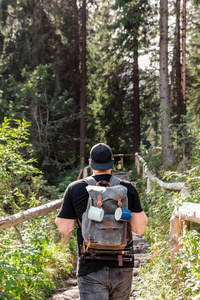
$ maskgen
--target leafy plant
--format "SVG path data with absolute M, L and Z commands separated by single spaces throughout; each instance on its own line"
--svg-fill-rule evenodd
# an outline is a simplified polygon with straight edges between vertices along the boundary
M 1 264 L 0 275 L 0 295 L 4 299 L 28 299 L 45 299 L 46 292 L 52 291 L 55 287 L 44 268 L 44 264 L 46 261 L 45 255 L 45 250 L 48 244 L 49 244 L 49 240 L 46 234 L 41 232 L 39 232 L 33 236 L 26 239 L 26 243 L 20 246 L 7 247 L 5 252 L 1 250 L 1 256 L 0 260 Z
M 177 271 L 173 274 L 170 262 L 169 233 L 170 218 L 175 205 L 181 205 L 184 201 L 199 202 L 200 183 L 199 167 L 194 167 L 183 174 L 172 171 L 165 172 L 162 179 L 166 181 L 172 181 L 181 180 L 185 182 L 190 191 L 190 199 L 182 197 L 179 192 L 165 191 L 161 190 L 156 184 L 151 184 L 151 191 L 142 194 L 141 198 L 143 206 L 148 216 L 148 225 L 146 231 L 146 236 L 150 244 L 151 257 L 146 262 L 145 267 L 140 269 L 140 276 L 135 278 L 133 282 L 137 291 L 137 296 L 141 299 L 158 299 L 156 300 L 167 299 L 173 300 L 182 299 L 199 299 L 200 273 L 199 263 L 200 251 L 200 240 L 199 227 L 192 225 L 193 230 L 189 232 L 185 232 L 181 241 L 183 246 L 176 258 Z
M 31 124 L 24 120 L 22 121 L 18 120 L 14 120 L 14 123 L 11 127 L 11 120 L 5 118 L 0 128 L 0 182 L 1 180 L 0 189 L 0 201 L 2 209 L 7 213 L 14 213 L 20 211 L 22 207 L 33 206 L 38 203 L 36 196 L 38 191 L 35 187 L 34 182 L 33 178 L 41 173 L 38 169 L 33 166 L 35 159 L 25 157 L 30 149 L 30 145 L 27 143 L 28 137 L 28 129 Z M 31 183 L 35 188 L 30 189 Z
M 64 281 L 69 275 L 76 264 L 76 249 L 67 245 L 63 245 L 55 235 L 55 228 L 54 221 L 55 217 L 54 213 L 52 215 L 41 217 L 35 220 L 30 221 L 23 224 L 21 232 L 24 242 L 22 246 L 18 244 L 12 232 L 12 229 L 1 232 L 0 237 L 1 242 L 0 257 L 0 299 L 7 300 L 26 300 L 44 300 L 48 295 L 52 293 L 56 286 L 64 286 Z M 72 242 L 73 244 L 74 238 L 73 237 Z
M 172 280 L 173 285 L 179 286 L 182 296 L 186 296 L 190 295 L 193 297 L 200 295 L 200 267 L 199 263 L 200 251 L 200 235 L 197 231 L 193 230 L 194 231 L 185 232 L 182 241 L 182 247 L 177 255 L 175 263 L 177 267 L 176 274 L 173 275 L 173 282 Z M 193 299 L 198 299 L 197 297 Z

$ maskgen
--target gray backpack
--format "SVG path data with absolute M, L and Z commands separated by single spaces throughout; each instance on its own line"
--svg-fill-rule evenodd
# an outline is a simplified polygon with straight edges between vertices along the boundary
M 100 186 L 94 178 L 91 176 L 84 179 L 89 184 L 86 188 L 89 194 L 88 204 L 85 212 L 82 217 L 82 235 L 84 240 L 83 245 L 82 258 L 99 259 L 116 259 L 119 261 L 119 265 L 123 265 L 122 253 L 124 255 L 124 249 L 131 240 L 132 235 L 127 236 L 127 227 L 131 225 L 129 222 L 117 221 L 115 218 L 115 212 L 118 207 L 122 207 L 128 209 L 127 187 L 120 185 L 120 181 L 117 177 L 111 176 L 109 183 L 102 180 L 102 184 L 108 184 L 108 186 Z M 98 222 L 87 218 L 90 207 L 101 207 L 105 213 L 102 220 Z M 128 259 L 133 256 L 132 250 Z M 128 230 L 129 234 L 130 230 Z

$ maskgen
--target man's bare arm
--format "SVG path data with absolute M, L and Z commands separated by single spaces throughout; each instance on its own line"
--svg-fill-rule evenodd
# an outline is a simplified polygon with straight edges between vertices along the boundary
M 141 235 L 139 234 L 143 234 L 146 228 L 146 226 L 148 221 L 147 217 L 144 212 L 144 211 L 137 213 L 133 213 L 132 211 L 131 216 L 130 222 L 131 226 L 131 230 L 135 233 Z
M 70 232 L 74 229 L 76 222 L 76 220 L 72 219 L 66 219 L 57 217 L 55 221 L 55 222 L 58 227 L 60 234 L 61 232 L 61 237 L 62 243 L 68 243 L 70 239 Z

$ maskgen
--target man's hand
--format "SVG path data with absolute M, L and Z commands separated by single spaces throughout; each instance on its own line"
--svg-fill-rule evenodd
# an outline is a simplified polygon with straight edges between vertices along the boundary
M 61 242 L 64 244 L 68 244 L 70 240 L 70 233 L 66 234 L 61 234 Z
M 73 229 L 74 229 L 76 222 L 76 220 L 72 219 L 66 219 L 57 217 L 55 221 L 55 222 L 58 227 L 59 231 L 61 234 L 61 239 L 62 243 L 67 244 L 69 243 L 70 238 L 70 234 Z

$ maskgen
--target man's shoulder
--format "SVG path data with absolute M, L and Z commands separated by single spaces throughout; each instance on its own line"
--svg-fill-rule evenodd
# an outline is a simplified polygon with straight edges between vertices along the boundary
M 127 180 L 121 180 L 120 178 L 120 184 L 128 187 L 133 185 L 131 183 L 131 182 Z
M 80 180 L 76 180 L 70 183 L 68 187 L 68 188 L 73 189 L 78 187 L 85 186 L 87 185 L 86 181 L 83 179 L 78 179 Z
M 121 180 L 120 183 L 122 185 L 126 187 L 128 187 L 126 188 L 130 191 L 135 191 L 136 190 L 132 183 L 128 181 L 125 180 Z
M 68 195 L 74 199 L 76 199 L 83 196 L 84 195 L 88 195 L 86 188 L 87 184 L 84 180 L 85 179 L 81 179 L 79 180 L 78 180 L 71 182 L 68 186 L 66 190 L 66 193 L 64 194 Z

